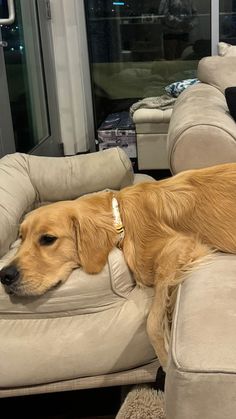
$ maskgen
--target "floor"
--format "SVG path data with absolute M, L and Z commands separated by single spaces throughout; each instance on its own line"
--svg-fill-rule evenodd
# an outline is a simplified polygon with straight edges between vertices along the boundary
M 114 419 L 120 407 L 121 399 L 121 387 L 111 387 L 107 388 L 72 391 L 40 395 L 27 396 L 10 398 L 0 399 L 1 411 L 5 411 L 4 415 L 4 419 L 11 419 L 17 416 L 21 417 L 24 419 Z

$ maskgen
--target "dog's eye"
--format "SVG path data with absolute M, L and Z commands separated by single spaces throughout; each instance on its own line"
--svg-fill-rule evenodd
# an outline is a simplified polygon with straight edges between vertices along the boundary
M 42 235 L 39 240 L 39 244 L 43 246 L 47 246 L 53 244 L 57 239 L 57 237 L 51 235 L 45 234 L 46 235 Z

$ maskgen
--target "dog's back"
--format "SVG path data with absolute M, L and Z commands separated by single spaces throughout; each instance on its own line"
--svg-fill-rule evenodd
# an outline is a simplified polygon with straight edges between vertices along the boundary
M 154 214 L 158 221 L 178 231 L 198 234 L 203 241 L 219 250 L 236 253 L 236 163 L 230 163 L 206 168 L 186 171 L 167 179 L 159 181 L 139 184 L 122 190 L 119 194 L 119 198 L 124 211 L 127 212 L 127 206 L 137 207 L 137 212 L 142 212 L 153 221 Z

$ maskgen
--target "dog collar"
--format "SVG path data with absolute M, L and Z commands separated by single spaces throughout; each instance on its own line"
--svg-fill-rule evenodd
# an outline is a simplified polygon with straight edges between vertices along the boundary
M 117 247 L 120 248 L 121 243 L 124 238 L 125 233 L 123 224 L 122 222 L 117 199 L 113 196 L 112 201 L 112 209 L 114 225 L 117 232 L 119 236 L 118 242 L 117 243 Z

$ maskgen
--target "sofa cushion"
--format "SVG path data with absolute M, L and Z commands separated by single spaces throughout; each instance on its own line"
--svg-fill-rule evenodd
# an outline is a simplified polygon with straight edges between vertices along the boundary
M 97 275 L 87 275 L 81 270 L 75 270 L 68 281 L 60 287 L 36 299 L 13 298 L 6 295 L 0 285 L 0 363 L 1 367 L 0 388 L 25 386 L 89 376 L 111 373 L 137 367 L 153 360 L 155 356 L 146 334 L 146 319 L 152 299 L 153 289 L 149 288 L 140 288 L 136 286 L 125 262 L 121 251 L 115 249 L 110 253 L 108 262 L 101 274 Z
M 184 170 L 205 167 L 221 163 L 232 162 L 236 161 L 235 122 L 229 113 L 224 94 L 219 90 L 209 84 L 201 83 L 186 89 L 176 100 L 169 127 L 167 144 L 170 168 L 174 174 Z
M 236 86 L 236 70 L 235 72 L 236 64 L 236 56 L 227 56 L 220 57 L 222 56 L 213 56 L 205 57 L 199 61 L 197 72 L 197 76 L 200 81 L 211 85 L 217 88 L 223 93 L 228 86 Z
M 144 109 L 138 109 L 134 112 L 133 117 L 134 122 L 136 127 L 136 133 L 145 133 L 150 134 L 161 133 L 165 132 L 166 134 L 168 130 L 168 126 L 171 116 L 172 112 L 172 108 L 164 109 L 148 109 L 142 108 Z
M 40 157 L 17 153 L 6 156 L 0 160 L 0 194 L 1 198 L 0 205 L 0 257 L 9 250 L 9 245 L 15 240 L 17 235 L 19 222 L 24 214 L 42 202 L 52 202 L 60 200 L 74 199 L 86 193 L 98 191 L 106 188 L 115 189 L 119 189 L 125 186 L 132 184 L 134 176 L 131 162 L 124 151 L 119 148 L 115 148 L 108 150 L 84 155 L 68 157 Z

